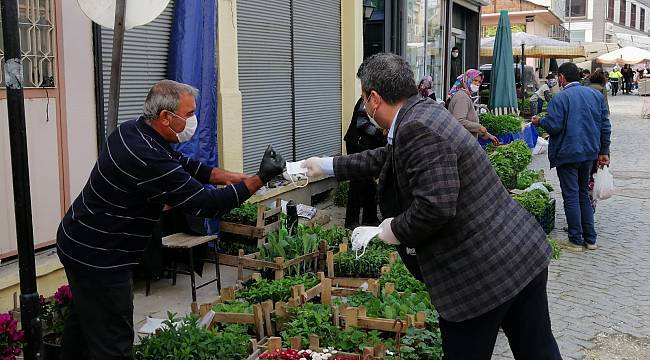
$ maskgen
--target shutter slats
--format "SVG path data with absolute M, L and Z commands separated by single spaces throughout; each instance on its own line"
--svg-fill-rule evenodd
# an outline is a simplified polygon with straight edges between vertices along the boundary
M 299 160 L 313 156 L 333 155 L 341 152 L 341 57 L 340 2 L 348 0 L 328 0 L 320 1 L 294 0 L 294 34 L 296 113 L 296 155 Z
M 292 153 L 291 71 L 290 14 L 290 3 L 285 0 L 274 0 L 256 1 L 237 1 L 239 68 L 240 90 L 242 94 L 243 122 L 243 149 L 244 171 L 249 174 L 257 171 L 263 152 L 268 144 L 272 144 L 279 153 L 290 160 Z

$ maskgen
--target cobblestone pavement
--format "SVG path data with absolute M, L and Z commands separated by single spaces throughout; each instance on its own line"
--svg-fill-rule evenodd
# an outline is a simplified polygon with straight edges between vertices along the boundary
M 599 250 L 576 254 L 563 250 L 560 260 L 551 262 L 548 287 L 549 305 L 554 333 L 564 359 L 584 359 L 586 351 L 596 345 L 595 337 L 606 335 L 626 335 L 632 338 L 650 338 L 650 163 L 648 147 L 650 143 L 650 120 L 641 117 L 644 100 L 650 104 L 650 98 L 623 95 L 609 98 L 613 128 L 611 151 L 611 169 L 614 175 L 618 195 L 598 204 L 596 215 Z M 568 237 L 561 229 L 566 226 L 557 176 L 554 170 L 549 170 L 548 158 L 544 155 L 535 156 L 531 169 L 545 169 L 546 175 L 556 190 L 554 194 L 557 201 L 557 213 L 556 230 L 551 234 L 554 238 L 563 240 Z M 493 359 L 512 359 L 505 335 L 500 334 L 495 349 Z M 650 359 L 650 353 L 632 354 L 620 358 L 626 359 Z

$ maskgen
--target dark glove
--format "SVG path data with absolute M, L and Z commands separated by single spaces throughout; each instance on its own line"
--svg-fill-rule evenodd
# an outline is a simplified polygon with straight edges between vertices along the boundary
M 260 177 L 263 182 L 266 183 L 282 173 L 285 166 L 285 161 L 282 156 L 275 151 L 271 145 L 269 145 L 266 150 L 262 159 L 258 173 L 256 175 Z

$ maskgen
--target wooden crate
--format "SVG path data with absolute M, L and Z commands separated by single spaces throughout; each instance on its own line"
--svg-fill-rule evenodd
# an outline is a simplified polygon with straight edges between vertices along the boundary
M 351 294 L 363 286 L 368 286 L 367 290 L 377 295 L 379 290 L 378 279 L 372 278 L 361 278 L 336 276 L 334 264 L 334 258 L 336 254 L 334 251 L 328 251 L 326 255 L 326 259 L 327 277 L 332 279 L 332 292 L 334 296 L 346 296 Z M 386 266 L 382 267 L 381 272 L 383 274 L 390 271 L 390 266 L 397 260 L 399 256 L 397 252 L 392 252 L 390 255 L 389 262 Z M 344 253 L 348 251 L 348 245 L 345 243 L 339 245 L 339 253 Z
M 258 203 L 256 224 L 255 226 L 229 222 L 225 221 L 220 221 L 220 231 L 226 233 L 240 235 L 252 238 L 257 238 L 258 242 L 258 247 L 263 245 L 269 233 L 279 230 L 280 226 L 280 222 L 279 215 L 277 220 L 270 223 L 266 224 L 267 219 L 280 214 L 282 210 L 280 199 L 276 199 L 275 206 L 274 208 L 268 209 L 264 203 Z

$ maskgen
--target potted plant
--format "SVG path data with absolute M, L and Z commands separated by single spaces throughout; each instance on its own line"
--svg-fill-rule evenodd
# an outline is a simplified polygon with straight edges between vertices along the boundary
M 41 296 L 40 300 L 41 308 L 41 318 L 43 322 L 43 334 L 44 360 L 61 360 L 61 348 L 65 322 L 69 315 L 72 298 L 72 293 L 69 285 L 62 285 L 56 292 L 52 298 L 46 299 Z
M 24 341 L 24 332 L 17 329 L 17 322 L 9 313 L 0 314 L 0 358 L 4 360 L 11 360 L 16 359 L 17 356 L 21 354 Z

